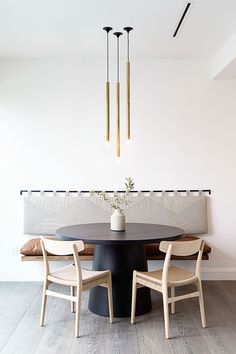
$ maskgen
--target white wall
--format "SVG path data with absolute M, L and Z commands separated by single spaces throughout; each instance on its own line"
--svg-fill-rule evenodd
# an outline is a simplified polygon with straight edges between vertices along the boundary
M 204 262 L 205 278 L 236 279 L 236 228 L 235 219 L 236 177 L 235 148 L 236 80 L 214 81 L 210 79 L 211 73 L 209 62 L 197 60 L 137 60 L 133 63 L 132 76 L 132 144 L 128 147 L 125 142 L 125 101 L 122 97 L 122 144 L 121 161 L 117 161 L 115 155 L 115 98 L 114 84 L 112 90 L 112 111 L 113 123 L 112 130 L 113 144 L 108 148 L 105 143 L 105 119 L 104 62 L 98 61 L 66 60 L 0 60 L 0 175 L 1 183 L 0 190 L 1 268 L 0 280 L 30 279 L 42 279 L 42 267 L 37 263 L 21 263 L 17 250 L 26 238 L 22 233 L 22 200 L 19 194 L 21 188 L 54 189 L 83 189 L 104 188 L 115 189 L 122 188 L 125 177 L 132 176 L 138 189 L 171 188 L 211 188 L 212 192 L 209 205 L 209 217 L 210 223 L 209 234 L 205 237 L 212 246 L 212 255 L 209 262 Z M 121 87 L 124 92 L 124 79 Z M 122 64 L 122 78 L 124 73 Z

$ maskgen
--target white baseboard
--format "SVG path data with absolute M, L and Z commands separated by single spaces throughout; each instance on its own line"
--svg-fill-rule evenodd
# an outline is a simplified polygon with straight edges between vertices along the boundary
M 13 273 L 13 274 L 9 272 L 0 274 L 0 281 L 43 281 L 43 270 L 35 265 L 35 266 L 32 270 L 32 265 L 30 268 L 30 272 L 28 267 L 24 267 L 29 271 L 23 271 L 19 273 Z M 214 267 L 202 267 L 202 280 L 236 280 L 236 268 Z M 149 264 L 149 270 L 154 270 L 163 267 L 163 262 L 157 261 L 150 261 Z M 193 264 L 187 266 L 187 261 L 184 265 L 181 261 L 182 264 L 176 264 L 176 266 L 183 267 L 189 269 L 190 271 L 194 271 Z M 91 262 L 84 262 L 82 266 L 85 268 L 91 268 Z M 37 261 L 33 263 L 38 263 Z
M 232 268 L 214 267 L 211 267 L 207 268 L 202 268 L 202 279 L 205 280 L 236 280 L 236 268 Z

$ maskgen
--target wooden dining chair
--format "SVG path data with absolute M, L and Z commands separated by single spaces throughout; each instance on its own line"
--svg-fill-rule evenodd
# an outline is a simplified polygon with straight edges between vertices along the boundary
M 113 310 L 112 287 L 112 282 L 111 273 L 109 270 L 101 271 L 95 271 L 81 268 L 78 253 L 85 249 L 83 241 L 64 241 L 41 238 L 41 243 L 44 261 L 44 279 L 42 303 L 40 322 L 40 325 L 43 326 L 45 313 L 46 302 L 47 296 L 53 296 L 71 301 L 71 312 L 74 312 L 74 302 L 76 307 L 75 324 L 75 337 L 79 337 L 79 324 L 80 316 L 81 296 L 82 292 L 97 286 L 102 286 L 108 288 L 108 299 L 110 323 L 113 323 Z M 58 269 L 50 273 L 50 269 L 48 259 L 48 252 L 55 255 L 68 255 L 73 254 L 75 263 Z M 54 283 L 69 286 L 70 288 L 70 295 L 66 295 L 55 291 L 48 290 L 49 284 Z M 77 288 L 77 291 L 75 295 L 75 288 Z
M 204 328 L 206 327 L 206 323 L 203 296 L 200 269 L 204 243 L 201 239 L 196 239 L 198 240 L 183 242 L 174 242 L 162 241 L 160 244 L 160 250 L 166 254 L 163 269 L 147 272 L 143 272 L 133 271 L 132 303 L 131 316 L 131 323 L 135 323 L 136 296 L 137 288 L 145 286 L 162 293 L 163 299 L 165 330 L 165 335 L 167 339 L 170 338 L 169 323 L 169 304 L 171 304 L 171 313 L 175 313 L 175 302 L 181 300 L 189 298 L 198 297 L 199 301 L 200 311 L 202 326 Z M 186 256 L 195 254 L 198 253 L 196 264 L 195 272 L 191 272 L 184 269 L 173 266 L 170 266 L 171 255 L 180 256 Z M 181 286 L 194 283 L 196 285 L 197 291 L 177 296 L 175 294 L 175 288 Z M 170 288 L 170 297 L 168 297 L 168 288 Z

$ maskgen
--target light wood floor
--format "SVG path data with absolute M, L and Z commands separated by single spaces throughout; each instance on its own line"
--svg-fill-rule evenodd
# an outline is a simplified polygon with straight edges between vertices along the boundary
M 70 314 L 70 305 L 68 301 L 53 298 L 49 298 L 46 314 L 45 328 L 39 328 L 39 319 L 41 300 L 42 284 L 37 282 L 0 282 L 0 352 L 6 354 L 16 353 L 23 354 L 45 354 L 88 353 L 109 354 L 178 353 L 182 354 L 187 353 L 205 354 L 210 353 L 236 353 L 236 281 L 208 281 L 203 283 L 208 328 L 202 330 L 201 325 L 197 299 L 191 299 L 179 302 L 176 306 L 176 314 L 170 315 L 172 339 L 166 341 L 164 333 L 162 301 L 159 294 L 152 293 L 153 311 L 145 316 L 137 317 L 138 324 L 130 325 L 130 319 L 115 319 L 115 324 L 110 324 L 107 318 L 96 316 L 87 309 L 88 299 L 88 294 L 84 293 L 82 305 L 80 338 L 74 339 L 74 314 Z

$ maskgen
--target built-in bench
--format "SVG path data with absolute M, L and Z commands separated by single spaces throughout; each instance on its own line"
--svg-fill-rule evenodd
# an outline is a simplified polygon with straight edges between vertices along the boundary
M 31 236 L 36 235 L 41 236 L 55 235 L 55 230 L 63 226 L 76 224 L 99 223 L 108 223 L 110 219 L 111 209 L 100 198 L 96 198 L 86 191 L 79 193 L 60 191 L 55 192 L 45 191 L 40 191 L 28 191 L 24 196 L 24 233 Z M 207 192 L 210 194 L 210 191 L 198 191 L 195 190 L 191 191 L 161 191 L 144 191 L 132 193 L 131 199 L 132 203 L 125 209 L 126 222 L 139 223 L 141 219 L 143 223 L 163 224 L 183 228 L 186 234 L 181 240 L 192 240 L 196 235 L 200 236 L 207 233 L 208 228 L 207 207 Z M 39 238 L 28 241 L 21 250 L 22 256 L 22 261 L 43 261 Z M 148 260 L 163 260 L 165 255 L 159 251 L 159 244 L 150 244 L 145 246 Z M 85 249 L 80 255 L 80 260 L 93 260 L 94 246 L 87 244 Z M 50 255 L 49 260 L 56 261 L 73 260 L 72 256 L 56 256 Z M 203 259 L 208 261 L 211 250 L 209 245 L 205 244 Z M 196 255 L 185 257 L 173 257 L 173 259 L 187 260 L 196 259 Z
M 42 261 L 43 259 L 41 247 L 40 242 L 40 238 L 30 239 L 21 249 L 21 257 L 22 261 Z M 159 243 L 154 244 L 149 244 L 145 246 L 148 260 L 164 260 L 165 256 L 166 255 L 159 250 Z M 85 250 L 80 254 L 80 260 L 93 260 L 94 246 L 90 244 L 86 244 Z M 73 260 L 73 255 L 65 256 L 61 256 L 49 255 L 48 258 L 51 261 L 69 261 Z M 202 260 L 208 260 L 211 252 L 211 247 L 205 242 L 203 254 Z M 193 255 L 191 256 L 182 257 L 176 256 L 172 256 L 172 259 L 177 260 L 193 260 L 197 259 L 197 255 Z M 197 238 L 193 236 L 183 236 L 177 241 L 191 241 Z

